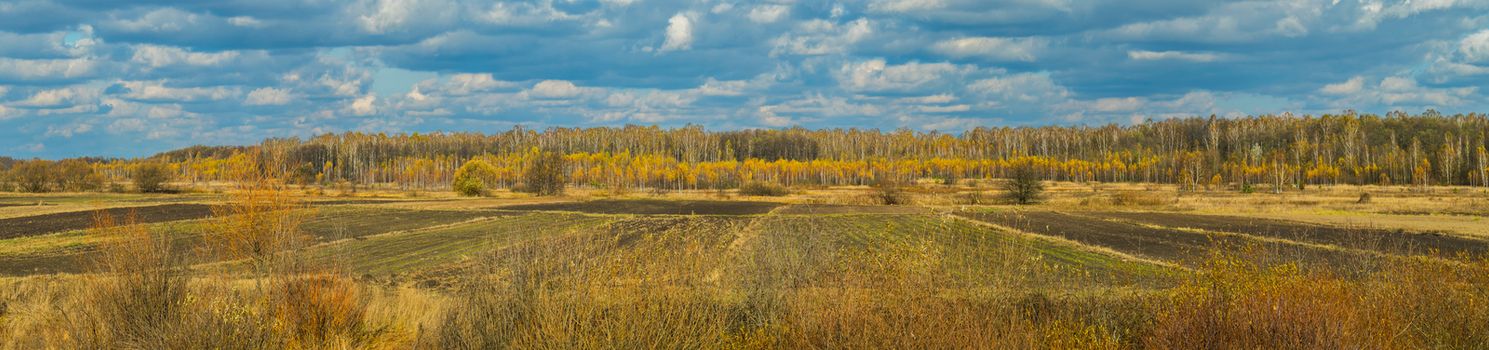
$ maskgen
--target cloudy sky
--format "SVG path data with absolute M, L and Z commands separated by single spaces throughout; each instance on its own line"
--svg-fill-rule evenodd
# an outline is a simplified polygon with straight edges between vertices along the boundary
M 800 126 L 816 128 L 860 127 L 958 131 L 979 126 L 1130 123 L 1175 116 L 1291 113 L 1422 111 L 1430 107 L 1446 113 L 1489 111 L 1489 0 L 1296 0 L 1292 1 L 1096 0 L 669 1 L 635 0 L 501 2 L 454 0 L 244 0 L 222 1 L 6 0 L 0 3 L 0 154 L 22 157 L 137 156 L 195 144 L 252 144 L 266 137 L 304 136 L 339 131 L 503 131 L 513 126 L 702 125 L 714 130 Z

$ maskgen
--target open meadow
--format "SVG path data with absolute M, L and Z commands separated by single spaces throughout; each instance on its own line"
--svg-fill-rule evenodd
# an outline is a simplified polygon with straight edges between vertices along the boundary
M 576 189 L 554 198 L 499 191 L 480 197 L 370 189 L 354 194 L 279 185 L 189 194 L 0 194 L 0 346 L 17 349 L 119 347 L 158 348 L 1045 348 L 1489 348 L 1489 193 L 1482 188 L 1434 187 L 1425 192 L 1399 187 L 1338 185 L 1285 193 L 1181 192 L 1173 185 L 1051 182 L 1041 204 L 1006 205 L 996 179 L 949 184 L 925 181 L 902 187 L 898 205 L 875 204 L 881 190 L 860 186 L 800 188 L 785 196 L 746 196 L 731 190 L 620 194 Z

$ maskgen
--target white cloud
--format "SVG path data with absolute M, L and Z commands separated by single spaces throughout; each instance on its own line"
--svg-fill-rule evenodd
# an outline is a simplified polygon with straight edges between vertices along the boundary
M 10 79 L 32 81 L 57 80 L 70 80 L 91 77 L 100 71 L 101 62 L 91 59 L 26 60 L 0 57 L 0 79 Z
M 929 113 L 944 113 L 963 112 L 971 110 L 971 106 L 967 104 L 956 104 L 958 105 L 936 106 L 918 106 L 917 108 L 920 112 Z
M 1135 97 L 1128 97 L 1126 98 L 1104 98 L 1098 99 L 1091 105 L 1091 109 L 1101 112 L 1123 112 L 1134 111 L 1144 106 L 1146 100 Z
M 1071 94 L 1068 89 L 1052 80 L 1047 72 L 1039 72 L 1035 73 L 1022 73 L 979 80 L 968 86 L 969 90 L 1002 100 L 1026 103 L 1033 103 L 1038 102 L 1048 104 L 1060 103 L 1068 100 Z
M 782 54 L 811 55 L 823 55 L 845 53 L 853 45 L 867 38 L 873 34 L 873 28 L 868 19 L 860 18 L 851 22 L 840 24 L 819 19 L 802 22 L 796 26 L 796 30 L 782 35 L 772 41 L 773 47 L 770 54 L 774 56 Z
M 1377 84 L 1368 85 L 1364 77 L 1357 76 L 1345 82 L 1327 85 L 1319 91 L 1339 98 L 1332 103 L 1336 106 L 1346 108 L 1353 108 L 1360 105 L 1381 104 L 1385 107 L 1437 107 L 1460 106 L 1475 98 L 1478 87 L 1439 88 L 1420 86 L 1414 78 L 1403 76 L 1392 76 L 1384 78 Z
M 247 16 L 235 16 L 227 19 L 228 23 L 229 23 L 235 26 L 244 27 L 259 28 L 264 27 L 264 23 L 261 21 L 255 18 Z
M 948 63 L 926 63 L 912 62 L 900 65 L 889 65 L 882 59 L 876 59 L 861 62 L 844 64 L 837 73 L 837 79 L 843 88 L 850 91 L 875 91 L 908 90 L 939 82 L 949 76 L 966 74 L 974 69 L 970 66 L 960 66 Z
M 1018 38 L 1014 39 L 993 37 L 967 37 L 942 41 L 935 44 L 932 49 L 939 53 L 955 57 L 967 57 L 974 56 L 1006 61 L 1020 61 L 1031 62 L 1037 59 L 1035 54 L 1044 44 L 1044 40 L 1033 38 Z
M 199 87 L 177 88 L 165 86 L 164 82 L 128 81 L 121 84 L 130 91 L 123 95 L 130 99 L 141 100 L 179 102 L 214 100 L 223 100 L 238 95 L 238 89 L 218 86 L 214 87 Z
M 347 109 L 352 115 L 361 116 L 366 116 L 376 113 L 377 109 L 375 104 L 377 99 L 375 95 L 368 94 L 362 97 L 360 97 L 354 100 L 348 105 Z
M 281 89 L 270 87 L 263 87 L 251 91 L 247 96 L 244 103 L 248 105 L 284 105 L 289 103 L 292 98 L 288 89 Z
M 756 115 L 760 120 L 763 125 L 774 127 L 783 127 L 788 126 L 794 122 L 790 118 L 781 116 L 774 111 L 778 106 L 761 106 L 756 110 Z
M 877 12 L 908 12 L 940 9 L 945 8 L 948 3 L 944 0 L 880 0 L 872 2 L 869 6 L 869 10 Z
M 665 39 L 660 49 L 663 52 L 690 49 L 694 40 L 693 35 L 693 24 L 691 19 L 686 15 L 682 13 L 677 13 L 669 19 L 667 27 L 665 31 Z
M 943 104 L 951 102 L 955 100 L 954 95 L 944 93 L 942 94 L 930 95 L 926 96 L 912 97 L 899 98 L 894 101 L 898 103 L 915 104 Z
M 527 92 L 531 96 L 542 99 L 567 99 L 576 97 L 583 93 L 583 90 L 571 82 L 562 80 L 544 80 L 536 84 Z
M 1361 91 L 1364 85 L 1364 78 L 1360 76 L 1356 76 L 1344 82 L 1326 85 L 1320 89 L 1320 92 L 1332 95 L 1348 95 L 1357 93 Z
M 176 65 L 213 66 L 221 64 L 238 57 L 239 53 L 234 51 L 228 51 L 212 53 L 201 53 L 188 51 L 179 47 L 151 45 L 135 45 L 135 50 L 131 59 L 132 63 L 154 68 Z
M 1489 28 L 1473 34 L 1466 37 L 1460 41 L 1458 50 L 1468 62 L 1482 62 L 1489 63 Z
M 418 4 L 416 0 L 378 0 L 370 13 L 359 17 L 363 30 L 369 33 L 380 34 L 401 26 L 409 20 L 410 14 Z
M 26 99 L 15 105 L 23 107 L 53 109 L 71 107 L 79 105 L 93 103 L 98 97 L 98 90 L 96 89 L 84 86 L 77 86 L 54 89 L 42 90 L 35 93 Z
M 699 93 L 708 96 L 738 96 L 743 94 L 744 90 L 749 88 L 750 82 L 742 80 L 720 81 L 711 77 L 706 79 L 705 83 L 697 89 Z
M 1136 50 L 1131 50 L 1127 52 L 1129 59 L 1136 60 L 1179 60 L 1197 62 L 1211 62 L 1221 59 L 1220 55 L 1212 53 L 1200 53 L 1176 51 L 1158 51 Z
M 790 12 L 790 7 L 782 5 L 770 4 L 757 6 L 750 11 L 747 16 L 752 22 L 759 23 L 774 23 L 788 16 Z
M 14 118 L 20 115 L 20 111 L 9 107 L 3 104 L 0 104 L 0 121 L 9 119 Z

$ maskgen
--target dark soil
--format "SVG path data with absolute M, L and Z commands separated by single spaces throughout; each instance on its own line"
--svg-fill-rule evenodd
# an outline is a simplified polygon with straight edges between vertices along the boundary
M 1366 228 L 1352 228 L 1325 226 L 1289 221 L 1247 217 L 1147 212 L 1107 212 L 1094 215 L 1170 227 L 1178 227 L 1244 234 L 1331 245 L 1350 248 L 1371 250 L 1403 255 L 1434 254 L 1451 257 L 1460 254 L 1480 255 L 1489 252 L 1489 241 L 1479 240 L 1440 234 Z
M 672 215 L 747 215 L 764 214 L 781 205 L 780 203 L 747 201 L 709 201 L 675 200 L 636 199 L 632 200 L 597 200 L 593 201 L 532 204 L 505 206 L 496 209 L 532 211 L 568 211 L 588 213 L 611 214 Z
M 380 209 L 376 210 L 362 210 L 346 212 L 332 212 L 324 213 L 304 223 L 301 227 L 303 231 L 321 241 L 330 241 L 347 238 L 357 238 L 372 235 L 455 223 L 482 217 L 495 217 L 509 214 L 486 211 L 407 210 L 393 209 Z
M 91 227 L 94 223 L 94 211 L 77 211 L 4 219 L 0 219 L 0 239 L 5 239 L 84 229 Z M 102 211 L 121 219 L 133 212 L 138 223 L 152 223 L 205 218 L 212 216 L 211 206 L 202 204 L 168 204 L 153 206 L 105 209 Z

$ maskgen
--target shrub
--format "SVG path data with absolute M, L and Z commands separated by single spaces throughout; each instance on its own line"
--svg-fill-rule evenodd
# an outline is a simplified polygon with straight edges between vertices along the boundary
M 789 194 L 789 190 L 782 186 L 774 184 L 756 181 L 751 181 L 740 186 L 739 192 L 741 195 L 754 196 L 784 196 Z
M 568 180 L 563 155 L 557 152 L 545 151 L 537 154 L 528 163 L 523 173 L 524 183 L 524 191 L 541 196 L 559 195 L 563 193 Z
M 17 164 L 11 171 L 11 177 L 20 191 L 36 193 L 45 192 L 49 191 L 48 184 L 49 180 L 50 162 L 43 160 L 32 160 Z
M 496 174 L 496 169 L 492 166 L 484 161 L 472 159 L 468 161 L 456 171 L 452 185 L 453 190 L 461 195 L 468 196 L 481 196 L 486 194 L 488 186 L 495 182 Z
M 167 191 L 165 184 L 172 179 L 172 175 L 170 169 L 164 164 L 157 162 L 147 162 L 138 165 L 133 174 L 133 180 L 137 190 L 144 193 L 150 193 L 163 192 Z
M 1042 194 L 1045 189 L 1042 180 L 1041 175 L 1033 165 L 1026 161 L 1020 161 L 1012 165 L 1008 173 L 1009 179 L 1004 185 L 1007 198 L 1012 202 L 1019 204 L 1030 204 L 1038 202 L 1041 198 Z
M 900 187 L 897 183 L 890 181 L 884 181 L 876 185 L 876 190 L 873 196 L 878 203 L 884 205 L 905 205 L 910 203 L 909 197 Z

